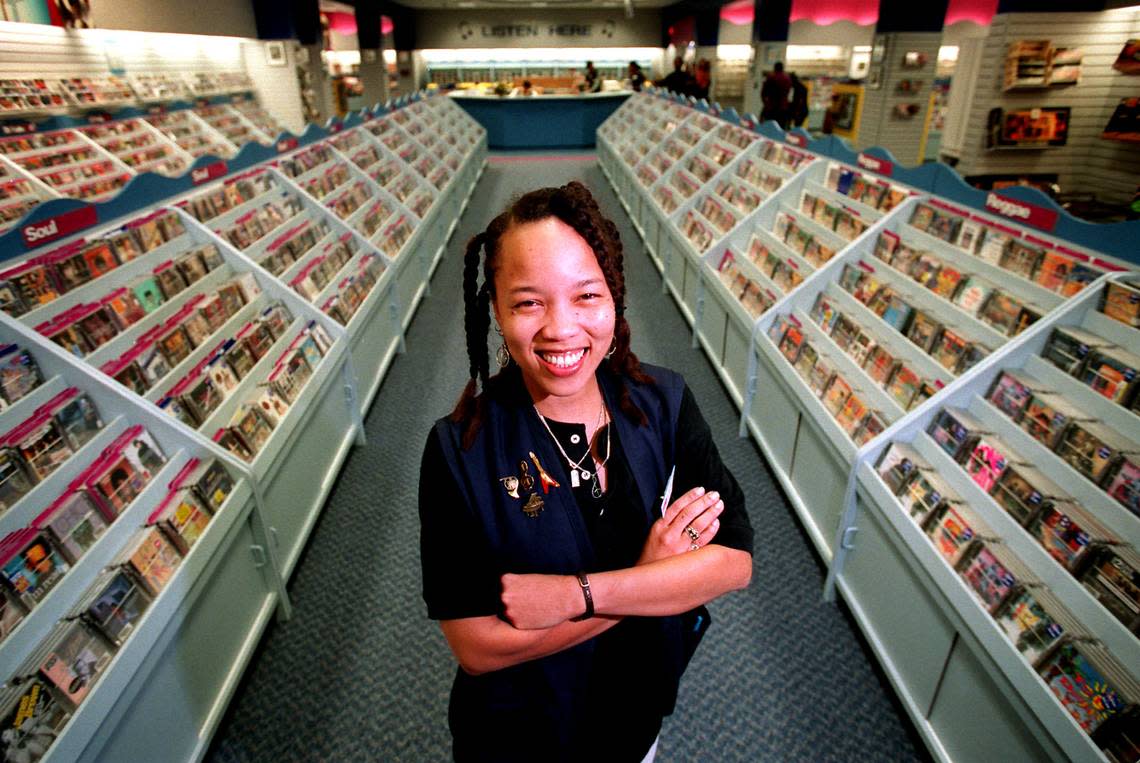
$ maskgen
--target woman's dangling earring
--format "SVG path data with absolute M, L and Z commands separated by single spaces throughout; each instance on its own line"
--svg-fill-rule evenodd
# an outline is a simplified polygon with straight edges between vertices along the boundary
M 615 336 L 612 341 L 611 347 L 605 355 L 605 358 L 608 359 L 612 358 L 617 349 L 616 336 Z
M 500 368 L 505 368 L 510 363 L 511 357 L 509 350 L 505 341 L 504 341 L 496 351 L 496 358 Z

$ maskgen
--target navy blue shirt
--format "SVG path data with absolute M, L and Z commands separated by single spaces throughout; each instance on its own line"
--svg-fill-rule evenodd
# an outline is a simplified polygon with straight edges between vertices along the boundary
M 442 620 L 502 614 L 499 576 L 512 570 L 501 569 L 483 542 L 470 512 L 463 510 L 463 496 L 446 465 L 440 443 L 433 435 L 428 441 L 422 460 L 420 486 L 421 544 L 424 596 L 430 618 Z M 586 700 L 591 709 L 588 726 L 575 736 L 582 748 L 567 755 L 567 760 L 598 758 L 601 744 L 605 760 L 640 761 L 658 734 L 662 718 L 649 699 L 658 689 L 663 650 L 650 618 L 629 617 L 597 638 Z M 615 428 L 611 426 L 606 492 L 599 499 L 592 495 L 595 468 L 588 457 L 583 465 L 592 475 L 572 491 L 597 556 L 594 572 L 626 568 L 636 564 L 649 530 L 642 512 L 631 508 L 637 504 L 635 480 Z M 720 530 L 711 542 L 752 553 L 753 535 L 740 486 L 721 460 L 710 431 L 689 388 L 684 387 L 677 427 L 676 468 L 673 499 L 698 486 L 719 491 L 725 503 Z M 567 455 L 576 463 L 586 453 L 585 426 L 546 420 Z M 569 463 L 543 465 L 563 486 L 569 483 Z M 605 458 L 606 429 L 597 436 L 595 454 Z

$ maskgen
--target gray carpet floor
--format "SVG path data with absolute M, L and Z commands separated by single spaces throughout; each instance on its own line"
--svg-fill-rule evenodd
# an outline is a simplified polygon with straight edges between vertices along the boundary
M 455 664 L 437 625 L 427 619 L 420 593 L 416 496 L 420 453 L 432 421 L 450 410 L 466 378 L 461 295 L 462 246 L 515 196 L 532 188 L 580 179 L 595 191 L 604 210 L 619 224 L 626 249 L 628 312 L 635 350 L 644 361 L 670 366 L 684 374 L 711 426 L 722 455 L 743 486 L 757 538 L 752 586 L 711 604 L 715 623 L 684 676 L 677 712 L 665 722 L 657 759 L 663 763 L 690 761 L 890 761 L 926 759 L 926 753 L 843 607 L 821 602 L 822 568 L 755 444 L 737 437 L 738 412 L 702 352 L 690 348 L 690 331 L 670 298 L 661 293 L 660 278 L 592 155 L 493 156 L 407 334 L 407 350 L 392 365 L 366 421 L 368 443 L 350 454 L 290 584 L 295 617 L 269 627 L 206 757 L 211 761 L 443 761 L 451 759 L 446 707 Z

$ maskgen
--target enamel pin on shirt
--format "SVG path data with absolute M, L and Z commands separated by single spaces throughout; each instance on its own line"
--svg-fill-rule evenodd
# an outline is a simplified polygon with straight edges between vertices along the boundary
M 531 493 L 522 508 L 523 512 L 530 518 L 535 518 L 544 510 L 544 500 L 536 493 Z M 525 459 L 520 462 L 520 476 L 518 480 L 519 484 L 523 491 L 530 492 L 534 489 L 534 477 L 529 474 L 529 465 Z
M 518 491 L 519 485 L 519 478 L 514 475 L 498 479 L 503 485 L 508 494 L 513 498 L 520 499 L 520 495 Z
M 551 477 L 541 465 L 537 457 L 533 451 L 528 453 L 533 462 L 538 472 L 544 494 L 548 493 L 549 487 L 561 487 L 559 483 Z

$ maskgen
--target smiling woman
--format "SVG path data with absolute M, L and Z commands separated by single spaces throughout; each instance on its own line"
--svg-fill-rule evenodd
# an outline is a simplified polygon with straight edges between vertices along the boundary
M 465 323 L 471 378 L 452 414 L 436 423 L 425 448 L 420 479 L 421 551 L 425 600 L 459 662 L 449 713 L 456 761 L 652 760 L 663 718 L 672 712 L 682 674 L 710 620 L 703 604 L 750 581 L 752 536 L 743 495 L 723 463 L 691 393 L 677 373 L 641 364 L 630 348 L 620 238 L 584 185 L 572 184 L 527 193 L 467 245 L 464 280 Z M 486 343 L 492 315 L 504 340 L 497 354 L 501 371 L 491 377 Z

